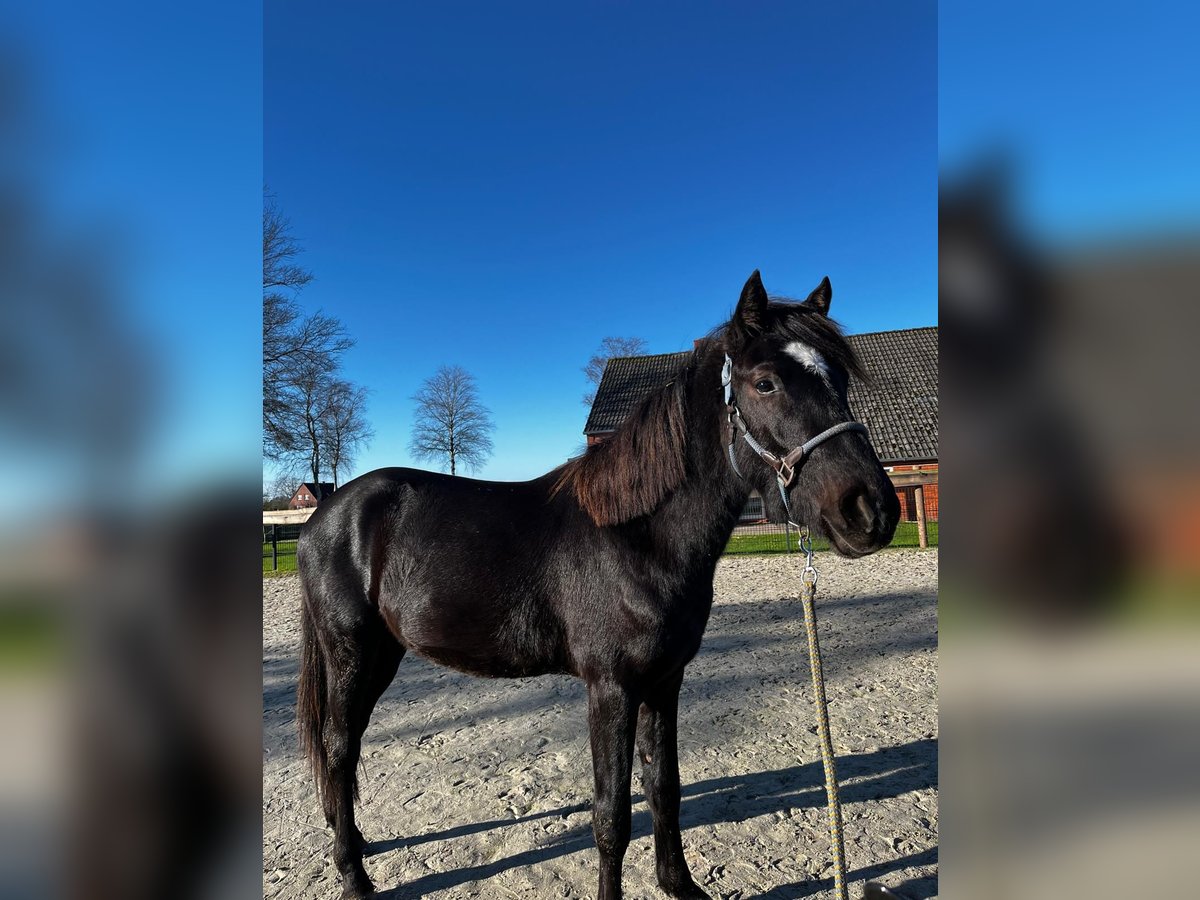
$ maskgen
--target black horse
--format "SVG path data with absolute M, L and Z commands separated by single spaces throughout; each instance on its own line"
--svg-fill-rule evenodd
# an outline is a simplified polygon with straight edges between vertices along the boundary
M 840 553 L 856 558 L 888 544 L 900 513 L 896 494 L 860 425 L 849 427 L 848 376 L 859 369 L 852 351 L 827 313 L 831 296 L 828 278 L 802 303 L 769 302 L 757 270 L 746 283 L 733 318 L 700 344 L 673 380 L 646 399 L 610 440 L 538 479 L 517 483 L 486 482 L 403 468 L 379 469 L 349 482 L 319 507 L 304 529 L 297 551 L 303 589 L 303 641 L 297 712 L 300 738 L 313 767 L 326 818 L 335 831 L 334 856 L 348 898 L 365 897 L 374 889 L 362 865 L 363 839 L 353 820 L 361 739 L 372 710 L 407 651 L 484 678 L 570 673 L 586 681 L 594 779 L 593 829 L 600 859 L 599 899 L 621 898 L 621 868 L 631 829 L 630 773 L 636 744 L 653 823 L 659 885 L 672 897 L 707 897 L 692 879 L 682 851 L 676 727 L 678 695 L 685 668 L 699 648 L 712 605 L 714 569 L 752 489 L 759 489 L 774 520 L 785 517 L 784 490 L 793 513 L 826 535 Z

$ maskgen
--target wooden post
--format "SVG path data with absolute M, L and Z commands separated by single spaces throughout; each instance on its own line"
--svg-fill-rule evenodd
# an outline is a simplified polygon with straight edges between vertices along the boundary
M 920 549 L 928 549 L 928 544 L 924 495 L 923 485 L 917 484 L 914 490 L 914 501 L 918 533 L 919 545 Z
M 272 523 L 271 528 L 272 550 L 272 569 L 276 571 L 278 567 L 277 550 L 277 530 L 278 526 Z M 922 535 L 924 533 L 922 529 Z

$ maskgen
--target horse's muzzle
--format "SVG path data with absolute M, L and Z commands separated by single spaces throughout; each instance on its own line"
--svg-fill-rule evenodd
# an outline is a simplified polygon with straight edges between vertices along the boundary
M 860 557 L 874 552 L 889 544 L 893 536 L 899 517 L 899 501 L 889 481 L 886 490 L 874 490 L 858 485 L 845 492 L 832 509 L 822 511 L 821 521 L 822 529 L 838 553 L 851 558 Z

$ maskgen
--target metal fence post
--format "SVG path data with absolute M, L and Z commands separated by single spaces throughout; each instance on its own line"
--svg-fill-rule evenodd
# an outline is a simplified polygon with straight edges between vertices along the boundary
M 277 530 L 278 526 L 272 523 L 271 528 L 272 550 L 272 569 L 277 571 L 278 565 Z

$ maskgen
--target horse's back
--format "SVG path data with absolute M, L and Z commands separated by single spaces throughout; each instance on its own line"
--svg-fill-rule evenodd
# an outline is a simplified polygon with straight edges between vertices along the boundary
M 367 473 L 335 492 L 321 505 L 305 527 L 297 559 L 309 594 L 344 607 L 350 603 L 386 626 L 407 648 L 441 663 L 483 675 L 521 675 L 561 669 L 561 626 L 548 598 L 554 592 L 546 582 L 545 550 L 557 525 L 544 482 L 487 482 L 395 467 Z

